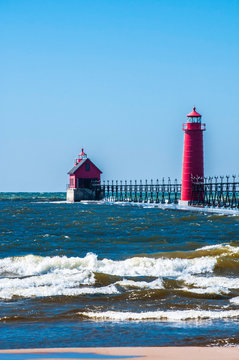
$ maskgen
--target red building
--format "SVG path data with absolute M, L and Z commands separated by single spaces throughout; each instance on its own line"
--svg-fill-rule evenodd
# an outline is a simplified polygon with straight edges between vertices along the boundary
M 197 112 L 195 106 L 192 112 L 187 115 L 187 123 L 183 124 L 184 138 L 183 166 L 182 177 L 182 186 L 181 201 L 191 201 L 197 199 L 197 194 L 193 194 L 193 182 L 196 179 L 200 179 L 203 183 L 204 179 L 204 172 L 203 149 L 203 131 L 205 131 L 205 124 L 201 124 L 201 115 Z
M 87 155 L 82 148 L 82 152 L 79 155 L 75 162 L 74 167 L 68 172 L 69 176 L 69 187 L 67 191 L 67 200 L 69 201 L 92 200 L 96 199 L 95 189 L 92 185 L 100 184 L 100 179 L 102 172 L 96 166 L 87 156 Z

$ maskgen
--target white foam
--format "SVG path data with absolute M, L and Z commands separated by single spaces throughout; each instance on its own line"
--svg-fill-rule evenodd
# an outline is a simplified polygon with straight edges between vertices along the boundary
M 132 288 L 147 289 L 159 289 L 163 288 L 163 277 L 171 277 L 184 281 L 186 285 L 192 285 L 195 289 L 188 289 L 187 286 L 184 290 L 193 292 L 224 293 L 228 293 L 230 289 L 238 289 L 238 279 L 208 276 L 214 272 L 213 271 L 217 261 L 218 256 L 204 256 L 191 259 L 173 258 L 164 258 L 134 257 L 124 260 L 98 259 L 96 254 L 89 253 L 84 257 L 69 257 L 63 256 L 45 257 L 30 255 L 0 259 L 0 274 L 3 278 L 0 279 L 0 297 L 8 299 L 14 296 L 39 296 L 74 295 L 86 293 L 99 293 L 99 288 L 94 289 L 93 288 L 86 289 L 85 286 L 93 286 L 95 283 L 94 273 L 101 273 L 120 276 L 124 277 L 124 279 L 115 283 L 113 288 L 106 287 L 102 289 L 107 293 L 118 293 L 117 285 L 128 289 Z M 127 279 L 127 277 L 143 277 L 141 276 L 153 277 L 157 279 L 150 282 Z
M 124 276 L 148 276 L 157 277 L 170 276 L 175 277 L 179 276 L 183 273 L 195 274 L 199 274 L 208 272 L 212 272 L 215 264 L 216 264 L 216 259 L 212 257 L 207 257 L 191 259 L 184 259 L 176 258 L 172 259 L 166 258 L 161 258 L 157 259 L 144 257 L 134 257 L 121 261 L 115 261 L 107 259 L 102 260 L 97 262 L 97 271 L 113 275 Z
M 230 300 L 231 303 L 234 304 L 239 305 L 239 296 L 235 297 L 231 299 Z
M 228 253 L 235 254 L 239 254 L 239 247 L 228 245 L 230 244 L 218 244 L 214 245 L 210 245 L 199 248 L 194 251 L 209 250 L 217 250 L 219 249 L 228 254 Z
M 60 286 L 63 282 L 67 287 L 72 287 L 82 285 L 91 285 L 95 283 L 94 275 L 88 271 L 80 272 L 73 271 L 67 270 L 61 271 L 55 271 L 55 272 L 38 276 L 33 276 L 25 278 L 4 278 L 0 279 L 0 290 L 8 288 L 14 288 L 12 287 L 20 288 L 33 287 L 49 285 Z
M 192 288 L 194 289 L 187 289 L 187 291 L 198 293 L 212 293 L 219 294 L 224 293 L 226 294 L 230 292 L 230 289 L 239 289 L 239 279 L 237 278 L 222 277 L 200 276 L 187 275 L 183 275 L 179 277 L 178 276 L 178 280 L 182 280 L 188 285 L 192 285 L 199 289 Z
M 122 287 L 131 288 L 150 289 L 160 289 L 164 288 L 163 284 L 162 279 L 159 278 L 151 282 L 141 281 L 136 281 L 125 279 L 124 279 L 121 281 L 116 282 L 116 284 L 122 286 Z
M 71 257 L 69 258 L 65 256 L 45 257 L 30 255 L 19 257 L 0 259 L 0 274 L 9 273 L 22 276 L 27 276 L 38 275 L 65 269 L 75 269 L 79 271 L 83 271 L 98 272 L 112 275 L 125 276 L 150 276 L 154 277 L 171 276 L 179 276 L 183 274 L 200 274 L 208 272 L 212 272 L 216 261 L 216 257 L 202 257 L 193 259 L 167 258 L 159 258 L 135 257 L 120 261 L 116 261 L 109 259 L 98 260 L 96 255 L 92 253 L 88 253 L 85 257 Z
M 181 291 L 183 291 L 195 294 L 214 294 L 218 293 L 218 290 L 213 288 L 191 288 L 183 287 L 185 288 L 180 288 Z M 228 293 L 228 291 L 225 291 L 225 293 Z M 221 291 L 220 292 L 221 294 Z
M 37 276 L 33 276 L 21 278 L 0 278 L 0 298 L 10 299 L 14 296 L 22 296 L 24 297 L 39 296 L 70 295 L 74 295 L 74 292 L 80 294 L 83 290 L 78 286 L 93 285 L 95 282 L 94 274 L 87 271 L 78 272 L 75 270 L 64 269 L 60 270 L 56 270 L 53 272 L 46 274 Z
M 122 321 L 131 320 L 139 321 L 142 320 L 176 321 L 195 320 L 218 319 L 233 318 L 237 318 L 239 315 L 239 310 L 216 311 L 202 310 L 179 310 L 175 311 L 156 311 L 136 313 L 137 312 L 118 312 L 114 311 L 98 312 L 81 312 L 78 314 L 90 318 L 104 320 Z
M 35 275 L 42 274 L 59 269 L 72 269 L 76 268 L 80 266 L 81 260 L 80 258 L 67 258 L 66 256 L 44 257 L 32 255 L 25 255 L 27 256 L 15 257 L 11 257 L 0 260 L 0 274 L 5 272 L 14 274 L 22 276 L 30 276 Z
M 103 287 L 96 288 L 92 287 L 86 287 L 78 288 L 76 287 L 72 288 L 64 285 L 63 283 L 59 285 L 46 285 L 42 286 L 40 285 L 36 286 L 22 287 L 23 288 L 14 287 L 0 290 L 0 298 L 7 299 L 11 299 L 16 296 L 21 297 L 29 298 L 30 297 L 39 297 L 60 296 L 73 296 L 86 295 L 99 294 L 97 295 L 104 294 L 118 294 L 119 292 L 114 285 L 110 285 Z

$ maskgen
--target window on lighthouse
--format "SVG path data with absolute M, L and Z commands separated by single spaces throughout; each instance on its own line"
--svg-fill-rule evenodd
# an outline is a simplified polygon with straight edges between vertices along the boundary
M 193 123 L 201 123 L 201 117 L 189 117 L 188 120 L 188 122 Z

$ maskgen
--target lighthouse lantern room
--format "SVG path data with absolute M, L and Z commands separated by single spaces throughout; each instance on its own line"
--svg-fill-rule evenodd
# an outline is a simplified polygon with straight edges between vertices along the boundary
M 68 172 L 69 176 L 69 186 L 67 192 L 67 201 L 73 202 L 83 200 L 96 200 L 99 196 L 99 187 L 95 186 L 100 184 L 100 179 L 102 172 L 96 166 L 87 156 L 82 147 L 82 150 L 75 161 L 74 167 Z

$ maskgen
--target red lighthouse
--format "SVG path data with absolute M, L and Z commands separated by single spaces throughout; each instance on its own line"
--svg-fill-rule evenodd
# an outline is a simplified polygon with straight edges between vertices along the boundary
M 187 123 L 183 124 L 184 138 L 183 166 L 182 176 L 182 180 L 181 201 L 191 201 L 197 198 L 197 194 L 193 194 L 193 190 L 192 185 L 193 178 L 199 178 L 203 179 L 204 177 L 203 149 L 203 131 L 205 131 L 205 124 L 201 124 L 201 115 L 197 112 L 195 106 L 192 112 L 187 115 Z
M 102 195 L 100 192 L 100 188 L 94 185 L 100 185 L 100 179 L 102 172 L 96 166 L 87 156 L 82 147 L 82 150 L 78 157 L 75 161 L 74 167 L 68 172 L 70 181 L 69 186 L 67 190 L 67 201 L 74 202 L 84 200 L 98 200 Z

